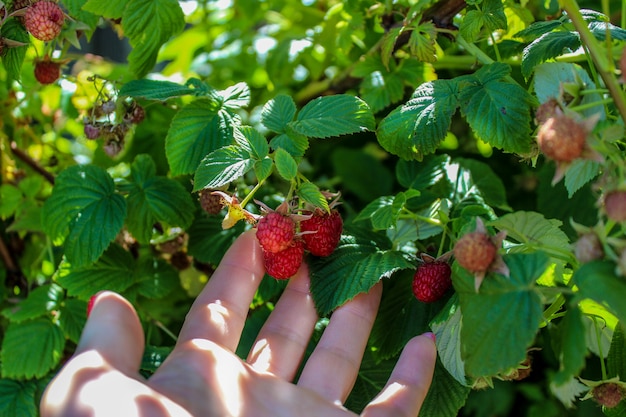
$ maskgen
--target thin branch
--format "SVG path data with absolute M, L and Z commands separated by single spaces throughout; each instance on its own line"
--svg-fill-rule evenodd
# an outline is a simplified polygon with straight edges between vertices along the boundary
M 7 247 L 3 239 L 0 236 L 0 257 L 4 263 L 6 267 L 6 270 L 14 272 L 19 270 L 18 269 L 15 264 Z
M 13 154 L 18 158 L 29 166 L 34 170 L 45 178 L 50 184 L 54 185 L 55 179 L 54 175 L 49 172 L 36 161 L 30 157 L 27 153 L 17 147 L 17 145 L 15 142 L 11 142 L 10 146 Z

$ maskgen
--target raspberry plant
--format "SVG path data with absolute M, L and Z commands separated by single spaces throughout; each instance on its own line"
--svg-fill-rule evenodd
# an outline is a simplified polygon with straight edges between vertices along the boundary
M 432 386 L 420 415 L 440 417 L 519 414 L 620 416 L 626 414 L 626 402 L 621 399 L 626 369 L 624 326 L 626 319 L 626 233 L 620 196 L 626 180 L 624 167 L 626 104 L 623 70 L 626 14 L 618 2 L 478 0 L 466 1 L 304 1 L 44 0 L 0 2 L 0 179 L 0 415 L 37 416 L 37 401 L 44 386 L 74 350 L 84 324 L 90 297 L 102 288 L 120 292 L 135 305 L 146 329 L 146 353 L 141 372 L 149 376 L 169 353 L 188 308 L 235 237 L 258 222 L 266 208 L 285 207 L 301 220 L 312 212 L 340 213 L 343 228 L 338 244 L 327 257 L 308 254 L 296 229 L 296 242 L 311 275 L 311 292 L 321 319 L 310 345 L 315 345 L 332 310 L 383 280 L 383 299 L 355 387 L 345 406 L 357 412 L 379 391 L 404 344 L 413 336 L 429 330 L 436 332 L 439 357 Z M 420 253 L 450 261 L 452 289 L 428 304 L 415 298 L 412 287 Z M 284 282 L 267 275 L 257 292 L 238 352 L 244 357 L 283 288 Z M 496 249 L 487 267 L 469 271 L 453 256 L 456 242 L 479 229 Z M 563 117 L 576 128 L 577 142 L 562 159 L 543 153 L 539 132 Z M 132 49 L 121 64 L 87 52 L 94 36 L 105 26 L 113 28 Z M 34 66 L 45 58 L 62 64 L 60 78 L 44 85 L 36 81 Z M 600 387 L 612 387 L 609 406 L 593 397 Z M 546 141 L 554 143 L 563 136 L 547 132 Z M 52 9 L 52 19 L 34 13 Z M 328 197 L 341 193 L 340 206 Z

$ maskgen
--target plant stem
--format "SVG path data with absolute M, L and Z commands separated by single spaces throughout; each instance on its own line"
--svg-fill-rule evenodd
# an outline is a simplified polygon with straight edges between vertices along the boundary
M 18 148 L 16 142 L 11 142 L 10 147 L 13 154 L 29 166 L 34 170 L 45 178 L 50 184 L 54 185 L 55 179 L 54 175 L 49 172 L 33 159 L 24 151 Z
M 466 50 L 472 55 L 480 62 L 486 65 L 494 63 L 495 61 L 473 43 L 470 43 L 466 40 L 459 34 L 456 37 L 456 42 L 462 47 Z
M 601 53 L 601 49 L 599 43 L 590 31 L 580 12 L 579 7 L 575 0 L 559 0 L 561 7 L 566 11 L 574 26 L 579 33 L 582 41 L 586 46 L 596 67 L 600 75 L 610 92 L 610 93 L 621 116 L 622 120 L 626 121 L 626 100 L 616 79 L 610 71 L 612 66 L 606 56 Z
M 258 189 L 262 186 L 265 181 L 266 180 L 260 180 L 255 186 L 246 196 L 241 202 L 240 205 L 244 209 L 247 204 L 252 198 Z

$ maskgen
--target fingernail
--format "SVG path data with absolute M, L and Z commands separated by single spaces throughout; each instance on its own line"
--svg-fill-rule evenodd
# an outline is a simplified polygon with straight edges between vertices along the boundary
M 98 294 L 95 294 L 91 296 L 88 302 L 87 309 L 87 317 L 88 319 L 90 315 L 94 305 Z
M 435 334 L 431 332 L 426 332 L 428 333 L 424 333 L 423 335 L 429 337 L 435 344 L 436 342 L 436 336 Z

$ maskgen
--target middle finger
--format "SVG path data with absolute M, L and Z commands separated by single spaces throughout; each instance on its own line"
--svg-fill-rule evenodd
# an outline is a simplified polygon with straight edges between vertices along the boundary
M 343 403 L 352 389 L 359 369 L 368 338 L 376 316 L 382 292 L 382 286 L 379 282 L 366 293 L 359 294 L 352 300 L 337 309 L 333 314 L 330 321 L 313 353 L 307 362 L 298 381 L 298 385 L 313 390 L 331 402 Z

